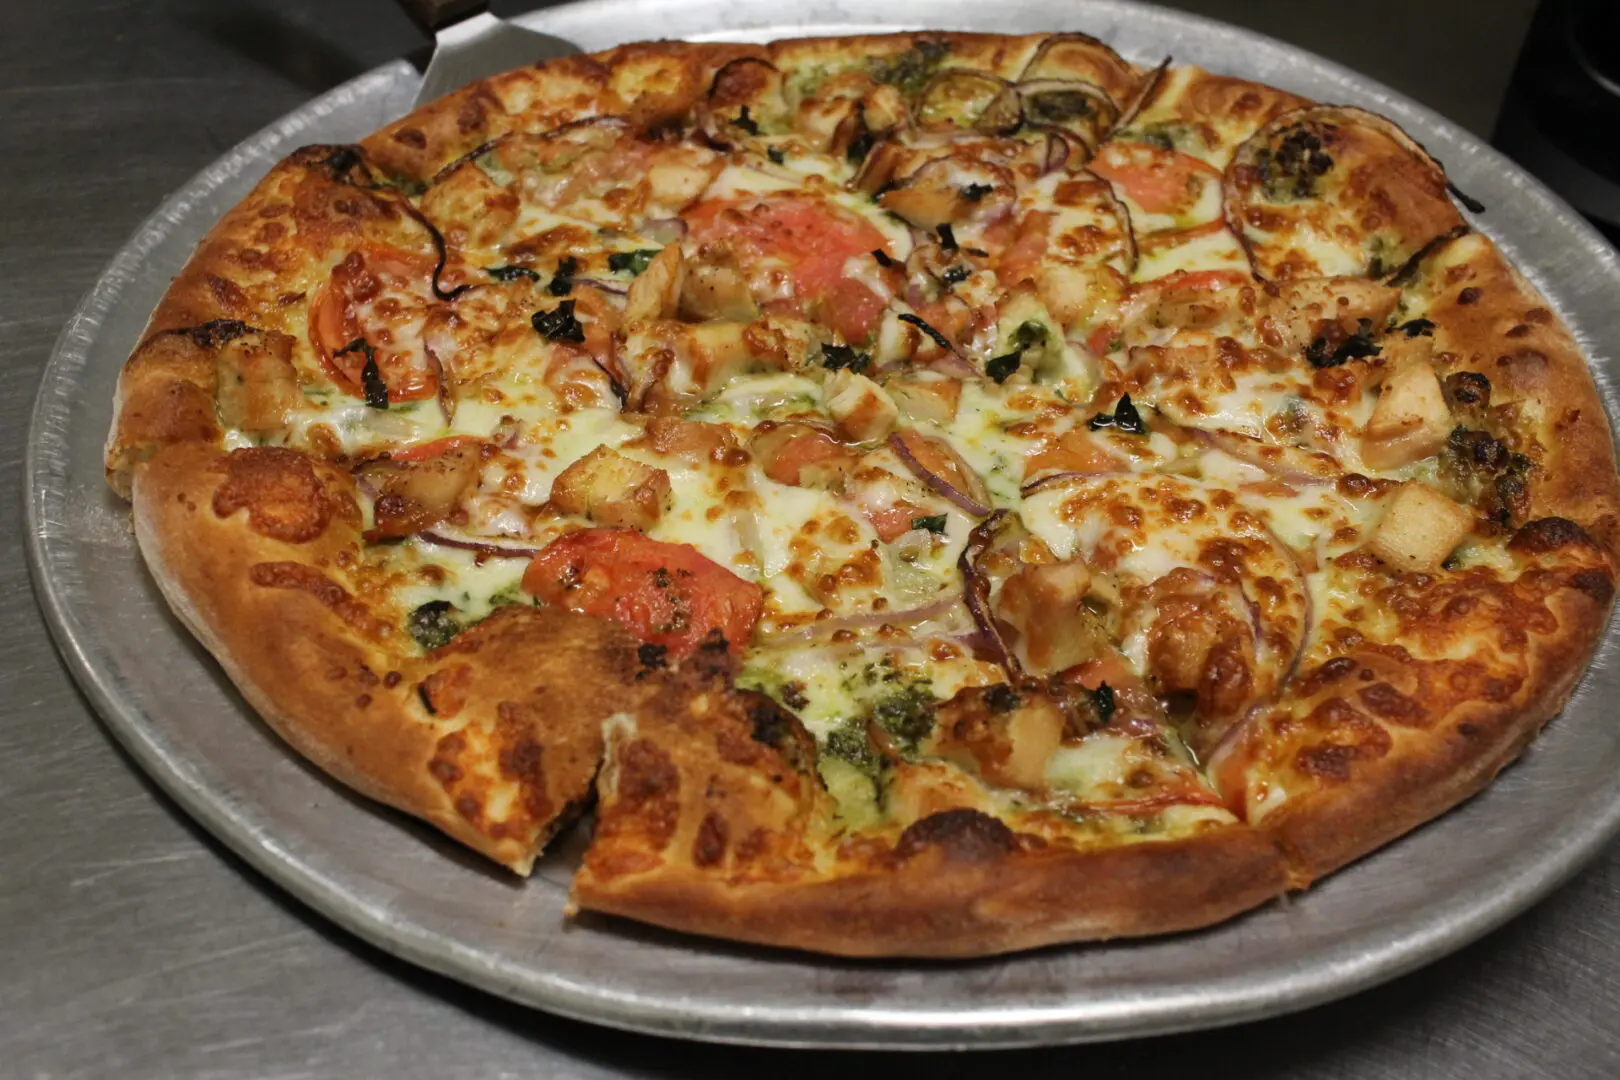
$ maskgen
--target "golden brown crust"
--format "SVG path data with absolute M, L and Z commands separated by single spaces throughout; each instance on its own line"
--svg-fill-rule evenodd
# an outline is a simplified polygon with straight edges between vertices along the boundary
M 226 455 L 204 445 L 169 446 L 135 468 L 133 497 L 136 532 L 143 554 L 170 604 L 273 729 L 314 764 L 361 793 L 425 819 L 458 840 L 523 874 L 562 816 L 586 796 L 600 756 L 601 722 L 641 694 L 633 642 L 611 624 L 564 612 L 519 608 L 494 616 L 435 653 L 419 657 L 354 589 L 350 571 L 360 555 L 359 517 L 348 476 L 291 451 L 245 450 Z
M 1539 470 L 1530 488 L 1533 501 L 1529 517 L 1564 517 L 1578 522 L 1612 554 L 1620 552 L 1620 484 L 1608 420 L 1588 365 L 1575 340 L 1548 303 L 1504 258 L 1487 238 L 1471 232 L 1440 245 L 1413 270 L 1423 278 L 1414 288 L 1425 302 L 1424 316 L 1436 324 L 1436 350 L 1449 358 L 1445 371 L 1478 371 L 1492 384 L 1492 404 L 1498 407 L 1524 403 L 1511 419 L 1510 428 L 1524 427 L 1538 433 L 1538 445 L 1517 447 L 1538 461 Z
M 616 889 L 583 875 L 576 879 L 574 898 L 583 907 L 679 930 L 736 940 L 849 956 L 963 957 L 995 955 L 1054 944 L 1176 932 L 1209 926 L 1259 905 L 1282 892 L 1286 882 L 1275 847 L 1263 835 L 1240 825 L 1197 836 L 1086 851 L 996 852 L 969 845 L 965 856 L 936 845 L 894 866 L 825 880 L 731 883 L 691 869 Z
M 1365 643 L 1303 671 L 1274 714 L 1255 718 L 1234 750 L 1213 767 L 1230 797 L 1244 786 L 1278 786 L 1287 794 L 1279 810 L 1250 806 L 1249 819 L 1278 841 L 1290 866 L 1294 885 L 1300 888 L 1437 816 L 1476 793 L 1513 759 L 1567 702 L 1605 625 L 1614 594 L 1614 575 L 1608 555 L 1575 523 L 1553 517 L 1529 523 L 1515 535 L 1508 548 L 1530 564 L 1512 586 L 1441 586 L 1414 574 L 1380 598 L 1404 613 L 1407 629 L 1392 646 Z M 1414 654 L 1440 643 L 1449 644 L 1457 657 L 1425 660 Z

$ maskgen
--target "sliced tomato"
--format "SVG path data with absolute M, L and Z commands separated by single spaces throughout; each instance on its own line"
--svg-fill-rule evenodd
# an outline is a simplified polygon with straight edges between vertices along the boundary
M 1103 146 L 1087 166 L 1095 174 L 1109 181 L 1136 205 L 1151 213 L 1172 214 L 1186 213 L 1195 207 L 1207 184 L 1220 182 L 1219 172 L 1201 160 L 1175 151 L 1138 143 L 1110 143 Z
M 426 442 L 390 450 L 388 456 L 390 460 L 398 462 L 414 462 L 430 460 L 463 447 L 473 447 L 482 444 L 484 440 L 476 436 L 464 435 L 452 435 Z
M 817 196 L 794 193 L 741 199 L 704 200 L 682 214 L 700 253 L 707 244 L 727 249 L 737 265 L 750 272 L 762 267 L 779 267 L 793 286 L 794 299 L 801 311 L 829 321 L 847 341 L 859 343 L 869 339 L 885 307 L 884 300 L 864 284 L 845 275 L 845 266 L 851 258 L 870 258 L 871 251 L 887 247 L 884 235 L 861 217 Z
M 687 545 L 655 541 L 631 529 L 599 528 L 572 532 L 552 542 L 532 560 L 522 580 L 523 589 L 544 602 L 617 622 L 644 642 L 665 646 L 673 658 L 682 658 L 693 651 L 716 629 L 734 649 L 747 645 L 762 610 L 763 593 L 759 586 L 745 581 Z
M 1000 258 L 999 277 L 1004 284 L 1010 287 L 1027 280 L 1036 280 L 1040 263 L 1048 249 L 1050 226 L 1055 214 L 1044 211 L 1032 211 L 1020 219 L 1015 237 Z
M 823 486 L 835 475 L 845 473 L 854 466 L 855 455 L 824 430 L 806 424 L 783 423 L 757 433 L 750 444 L 750 449 L 769 479 L 790 486 L 815 486 L 819 482 Z
M 438 369 L 421 341 L 421 327 L 432 297 L 433 258 L 386 245 L 372 244 L 350 253 L 336 267 L 312 300 L 309 319 L 311 342 L 336 383 L 346 392 L 367 400 L 371 396 L 366 367 L 372 362 L 391 403 L 434 397 L 438 390 Z

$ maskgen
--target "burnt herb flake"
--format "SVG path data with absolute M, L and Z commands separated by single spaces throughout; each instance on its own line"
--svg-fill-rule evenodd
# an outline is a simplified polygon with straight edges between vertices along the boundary
M 525 279 L 532 281 L 538 281 L 540 276 L 537 272 L 527 267 L 512 265 L 493 267 L 486 267 L 484 271 L 497 281 L 504 282 L 510 282 Z
M 1110 428 L 1129 434 L 1146 435 L 1147 429 L 1144 420 L 1128 394 L 1121 396 L 1113 414 L 1100 413 L 1090 419 L 1087 426 L 1091 430 Z
M 1372 324 L 1370 319 L 1360 319 L 1355 333 L 1343 336 L 1341 332 L 1325 334 L 1312 340 L 1306 350 L 1306 358 L 1313 367 L 1320 368 L 1337 367 L 1353 359 L 1364 359 L 1379 355 L 1382 349 L 1371 338 Z
M 991 185 L 980 183 L 970 183 L 961 189 L 961 197 L 968 202 L 979 202 L 994 189 Z
M 338 351 L 339 356 L 355 352 L 363 353 L 365 359 L 360 375 L 361 388 L 365 402 L 368 407 L 380 410 L 387 410 L 390 404 L 389 391 L 376 360 L 375 351 L 372 345 L 362 337 L 351 341 Z
M 848 370 L 857 374 L 863 373 L 870 365 L 870 355 L 856 351 L 851 346 L 825 342 L 821 347 L 821 366 L 829 371 Z
M 1011 352 L 991 358 L 986 364 L 985 374 L 999 385 L 1004 383 L 1007 379 L 1019 369 L 1021 363 L 1022 349 L 1016 349 Z
M 569 295 L 572 291 L 574 286 L 574 277 L 579 267 L 578 260 L 570 256 L 564 256 L 559 261 L 554 274 L 546 289 L 550 295 L 560 297 Z
M 531 320 L 534 329 L 547 340 L 556 342 L 583 343 L 585 339 L 583 328 L 574 314 L 575 300 L 564 300 L 553 310 L 535 312 Z
M 745 103 L 741 108 L 738 116 L 731 121 L 731 125 L 751 136 L 757 136 L 761 133 L 757 121 L 750 116 L 750 109 Z

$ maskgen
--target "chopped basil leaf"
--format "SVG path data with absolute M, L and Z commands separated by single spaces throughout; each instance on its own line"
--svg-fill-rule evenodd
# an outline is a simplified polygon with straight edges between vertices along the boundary
M 558 307 L 550 311 L 538 311 L 533 314 L 531 322 L 535 330 L 548 340 L 575 343 L 583 343 L 585 339 L 583 328 L 574 314 L 575 300 L 564 300 Z
M 423 649 L 431 650 L 444 646 L 464 628 L 455 615 L 455 608 L 448 601 L 437 600 L 424 603 L 407 615 L 406 628 L 412 637 Z
M 971 183 L 961 189 L 961 197 L 970 202 L 977 202 L 981 200 L 993 190 L 992 185 L 980 183 Z
M 910 527 L 914 530 L 923 530 L 936 534 L 943 534 L 946 529 L 948 519 L 946 514 L 923 516 L 912 519 Z
M 610 271 L 617 273 L 629 272 L 634 276 L 643 272 L 652 259 L 658 255 L 658 250 L 650 249 L 640 249 L 629 252 L 616 252 L 609 255 L 608 264 Z
M 767 156 L 770 161 L 777 165 L 785 165 L 785 155 L 784 151 L 777 147 L 771 147 L 767 149 Z
M 524 279 L 538 282 L 540 274 L 527 267 L 512 265 L 489 267 L 484 268 L 486 273 L 497 281 L 508 282 Z
M 943 223 L 937 227 L 937 233 L 940 239 L 942 249 L 946 251 L 957 251 L 958 245 L 952 227 L 949 223 Z
M 1409 339 L 1421 336 L 1431 336 L 1435 325 L 1432 321 L 1424 318 L 1415 318 L 1395 328 L 1403 332 Z
M 1049 337 L 1049 329 L 1043 324 L 1034 320 L 1027 320 L 1019 325 L 1013 336 L 1013 343 L 1015 347 L 1022 350 L 1045 344 Z
M 971 274 L 971 270 L 963 265 L 955 265 L 945 270 L 941 276 L 942 282 L 949 287 L 966 280 Z
M 888 268 L 898 265 L 897 261 L 883 249 L 876 249 L 871 252 L 873 257 L 881 267 Z
M 1091 692 L 1094 704 L 1102 724 L 1108 724 L 1116 712 L 1116 705 L 1115 692 L 1109 684 L 1103 682 L 1098 685 L 1096 690 Z

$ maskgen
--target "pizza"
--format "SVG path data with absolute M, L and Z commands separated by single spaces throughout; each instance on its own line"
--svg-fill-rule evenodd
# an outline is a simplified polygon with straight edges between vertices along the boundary
M 163 596 L 273 730 L 337 781 L 423 820 L 521 876 L 562 829 L 592 829 L 572 890 L 573 908 L 744 942 L 861 956 L 967 956 L 1207 926 L 1305 886 L 1467 799 L 1517 756 L 1569 696 L 1604 628 L 1612 599 L 1620 499 L 1608 422 L 1581 351 L 1554 311 L 1460 210 L 1479 211 L 1424 148 L 1384 117 L 1187 66 L 1138 66 L 1089 36 L 914 33 L 745 44 L 646 43 L 549 62 L 470 85 L 351 145 L 308 146 L 288 156 L 213 229 L 172 284 L 120 376 L 106 467 Z

